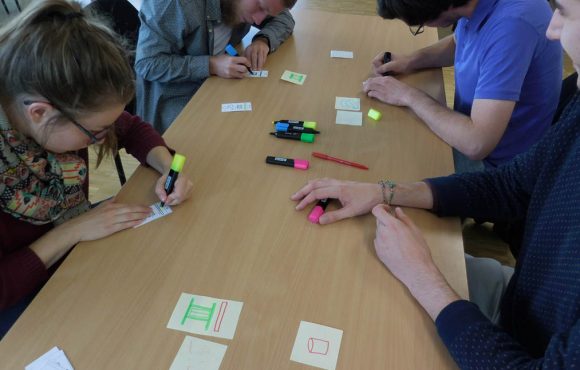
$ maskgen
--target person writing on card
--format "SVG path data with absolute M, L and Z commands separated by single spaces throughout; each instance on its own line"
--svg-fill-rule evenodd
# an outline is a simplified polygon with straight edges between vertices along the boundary
M 150 166 L 162 174 L 155 187 L 159 199 L 170 205 L 177 205 L 191 196 L 192 184 L 182 173 L 171 194 L 166 194 L 163 185 L 173 158 L 164 141 L 150 125 L 124 111 L 124 105 L 132 99 L 134 91 L 132 70 L 121 44 L 113 32 L 81 10 L 80 4 L 61 0 L 44 0 L 31 4 L 0 30 L 0 154 L 0 338 L 4 334 L 69 251 L 78 242 L 99 239 L 139 224 L 152 212 L 147 205 L 122 204 L 111 199 L 92 209 L 88 199 L 88 145 L 95 144 L 98 149 L 98 162 L 106 155 L 123 147 L 144 165 Z
M 455 33 L 428 47 L 407 55 L 393 51 L 391 62 L 383 64 L 383 51 L 373 60 L 372 67 L 376 76 L 363 82 L 363 89 L 368 96 L 393 105 L 408 107 L 438 136 L 453 147 L 456 171 L 461 172 L 497 167 L 528 149 L 544 135 L 551 123 L 558 104 L 562 73 L 562 52 L 559 44 L 544 37 L 551 15 L 549 4 L 544 0 L 378 0 L 378 11 L 380 16 L 387 19 L 400 19 L 409 24 L 411 33 L 418 36 L 425 27 L 446 27 L 457 23 Z M 455 80 L 455 93 L 454 110 L 449 109 L 423 92 L 400 81 L 397 76 L 429 68 L 447 67 L 454 66 Z M 395 76 L 382 76 L 386 72 Z
M 265 64 L 269 53 L 273 52 L 291 35 L 295 23 L 288 9 L 294 6 L 297 0 L 195 0 L 189 1 L 169 0 L 163 1 L 145 0 L 140 11 L 141 27 L 139 33 L 135 66 L 137 77 L 137 113 L 152 124 L 161 134 L 166 130 L 206 79 L 212 75 L 224 78 L 243 78 L 248 72 L 248 67 L 254 70 L 261 70 Z M 224 53 L 227 44 L 237 45 L 248 32 L 252 24 L 260 28 L 259 32 L 254 36 L 252 42 L 245 50 L 242 56 L 231 56 Z
M 311 181 L 290 198 L 299 202 L 296 208 L 300 210 L 319 199 L 335 198 L 343 205 L 341 209 L 325 213 L 320 219 L 321 225 L 372 212 L 376 219 L 375 249 L 379 258 L 393 275 L 402 282 L 434 321 L 441 339 L 461 369 L 572 369 L 580 364 L 580 223 L 580 95 L 577 91 L 558 121 L 534 147 L 500 168 L 400 184 L 390 181 L 371 184 L 325 179 Z M 514 270 L 488 258 L 466 257 L 467 275 L 471 302 L 463 300 L 454 292 L 434 263 L 427 244 L 419 229 L 400 207 L 411 207 L 431 210 L 440 216 L 487 217 L 497 220 L 506 220 L 525 216 L 525 231 L 522 248 Z M 559 40 L 571 58 L 576 70 L 580 72 L 580 0 L 559 0 L 546 35 L 552 40 Z

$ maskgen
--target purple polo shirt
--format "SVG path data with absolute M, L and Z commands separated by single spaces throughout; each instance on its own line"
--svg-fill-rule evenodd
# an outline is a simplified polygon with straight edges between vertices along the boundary
M 510 160 L 518 154 L 524 152 L 541 138 L 550 125 L 558 103 L 562 77 L 562 49 L 559 42 L 549 41 L 545 34 L 553 14 L 546 0 L 479 0 L 472 17 L 460 19 L 455 32 L 456 47 L 455 58 L 455 82 L 456 88 L 454 110 L 470 115 L 474 99 L 483 99 L 515 101 L 515 108 L 506 130 L 497 146 L 484 160 L 485 167 L 495 167 Z

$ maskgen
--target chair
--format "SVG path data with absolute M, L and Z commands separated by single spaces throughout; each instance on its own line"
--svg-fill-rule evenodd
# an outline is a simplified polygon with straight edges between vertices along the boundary
M 136 48 L 140 23 L 138 12 L 130 2 L 126 0 L 95 0 L 86 7 L 89 10 L 105 16 L 111 20 L 113 28 L 116 32 L 127 40 L 130 48 L 130 64 L 134 65 L 134 49 Z M 126 177 L 120 156 L 117 154 L 114 158 L 115 164 L 121 185 L 126 182 Z M 131 114 L 135 114 L 135 98 L 127 104 L 125 110 Z

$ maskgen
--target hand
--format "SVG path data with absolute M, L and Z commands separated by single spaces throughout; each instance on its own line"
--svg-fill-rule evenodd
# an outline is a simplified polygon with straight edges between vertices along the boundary
M 414 88 L 394 78 L 394 77 L 387 76 L 385 77 L 377 77 L 371 78 L 363 82 L 363 90 L 369 97 L 377 99 L 388 104 L 399 106 L 409 106 L 412 99 L 411 96 L 418 90 Z
M 377 77 L 381 76 L 386 72 L 390 72 L 395 75 L 402 74 L 408 74 L 414 72 L 412 65 L 412 61 L 411 57 L 391 53 L 391 62 L 383 64 L 383 58 L 384 52 L 380 52 L 372 61 L 373 72 Z
M 319 224 L 329 224 L 343 219 L 368 213 L 376 205 L 382 202 L 382 190 L 380 184 L 361 183 L 331 179 L 318 179 L 310 181 L 290 198 L 295 201 L 300 201 L 295 210 L 302 210 L 308 205 L 318 200 L 327 198 L 338 199 L 342 206 L 340 209 L 324 213 L 320 218 Z
M 388 206 L 380 204 L 374 207 L 372 211 L 377 220 L 377 228 L 374 243 L 376 252 L 379 258 L 395 277 L 405 285 L 434 321 L 445 307 L 460 298 L 449 285 L 434 263 L 428 246 L 420 231 L 410 218 L 404 213 L 402 209 L 397 207 L 393 216 Z
M 399 207 L 395 208 L 394 215 L 390 213 L 390 207 L 381 204 L 374 207 L 372 212 L 376 219 L 377 226 L 376 237 L 374 241 L 375 249 L 379 258 L 388 269 L 402 282 L 407 286 L 416 284 L 417 278 L 433 267 L 434 263 L 431 256 L 429 248 L 420 231 L 410 218 Z
M 177 205 L 181 203 L 190 198 L 193 190 L 193 183 L 186 177 L 181 174 L 180 175 L 175 182 L 173 191 L 168 195 L 165 191 L 164 187 L 167 177 L 168 173 L 160 177 L 157 182 L 155 188 L 155 192 L 159 199 L 166 204 L 172 206 Z
M 210 64 L 209 68 L 212 75 L 216 75 L 223 78 L 236 78 L 240 79 L 245 77 L 245 76 L 248 71 L 246 66 L 250 66 L 249 60 L 244 57 L 232 57 L 228 55 L 224 54 L 225 55 L 213 56 L 210 57 Z
M 270 50 L 267 41 L 262 38 L 257 37 L 244 51 L 244 55 L 251 63 L 251 70 L 262 70 L 267 58 L 268 54 Z
M 73 233 L 76 233 L 78 241 L 88 241 L 100 239 L 125 229 L 130 228 L 139 224 L 147 217 L 151 214 L 151 209 L 147 206 L 116 203 L 112 200 L 108 200 L 103 202 L 95 208 L 79 216 L 72 219 L 63 225 L 67 225 Z

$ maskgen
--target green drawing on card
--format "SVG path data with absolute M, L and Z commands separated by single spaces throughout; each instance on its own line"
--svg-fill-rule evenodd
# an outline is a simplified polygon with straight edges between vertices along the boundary
M 183 326 L 187 319 L 201 321 L 206 323 L 205 330 L 207 331 L 210 325 L 214 312 L 216 305 L 215 301 L 211 307 L 207 307 L 199 305 L 194 304 L 194 298 L 192 297 L 187 309 L 181 321 L 181 325 Z

